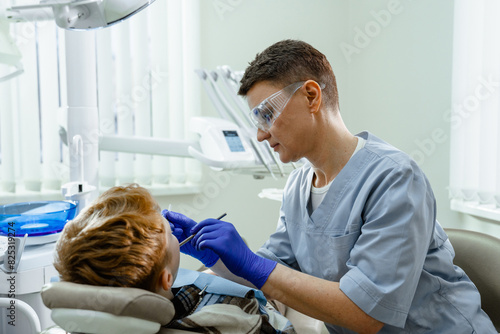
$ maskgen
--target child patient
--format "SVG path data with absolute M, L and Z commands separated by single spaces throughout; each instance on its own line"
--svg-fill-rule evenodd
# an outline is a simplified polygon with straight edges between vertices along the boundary
M 233 328 L 227 328 L 227 321 L 222 321 L 223 317 L 214 316 L 214 310 L 211 306 L 217 304 L 216 310 L 225 310 L 221 305 L 226 304 L 230 307 L 237 307 L 246 313 L 241 321 L 249 321 L 249 313 L 257 325 L 250 333 L 295 333 L 293 327 L 285 318 L 259 303 L 251 292 L 246 296 L 238 296 L 222 293 L 207 293 L 193 284 L 172 288 L 178 272 L 180 255 L 178 239 L 172 234 L 169 224 L 162 215 L 159 205 L 148 191 L 136 184 L 126 186 L 114 187 L 105 192 L 86 208 L 73 220 L 67 223 L 57 243 L 54 265 L 60 275 L 61 281 L 100 286 L 133 287 L 155 292 L 171 300 L 175 308 L 175 317 L 167 327 L 202 332 L 204 327 L 218 328 L 213 319 L 221 319 L 221 332 L 239 332 L 243 325 L 235 323 Z

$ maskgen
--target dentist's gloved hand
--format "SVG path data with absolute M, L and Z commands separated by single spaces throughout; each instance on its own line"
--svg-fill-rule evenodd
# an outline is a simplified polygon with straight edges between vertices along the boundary
M 191 232 L 196 234 L 192 241 L 197 249 L 209 249 L 214 251 L 221 259 L 229 270 L 234 274 L 246 279 L 260 289 L 264 284 L 278 263 L 273 261 L 259 256 L 253 253 L 247 246 L 232 224 L 214 219 L 207 219 L 195 225 Z
M 181 242 L 191 235 L 191 229 L 198 224 L 195 221 L 182 214 L 173 211 L 163 210 L 162 215 L 169 221 L 172 232 L 173 235 Z M 189 242 L 188 242 L 180 248 L 181 252 L 197 259 L 203 263 L 207 267 L 211 267 L 219 260 L 219 256 L 210 249 L 200 250 L 195 249 L 193 239 Z

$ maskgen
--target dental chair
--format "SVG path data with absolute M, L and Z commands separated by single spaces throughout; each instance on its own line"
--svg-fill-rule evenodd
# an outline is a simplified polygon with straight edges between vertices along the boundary
M 500 331 L 500 239 L 492 236 L 472 231 L 457 229 L 446 228 L 445 230 L 455 251 L 454 263 L 458 266 L 462 268 L 476 286 L 481 296 L 482 309 L 486 312 L 492 321 L 497 331 Z
M 56 282 L 43 286 L 41 293 L 43 302 L 51 311 L 51 318 L 58 325 L 47 329 L 40 334 L 130 334 L 184 334 L 192 332 L 182 330 L 160 327 L 169 323 L 174 315 L 175 311 L 171 301 L 157 294 L 144 290 L 132 288 L 108 287 L 102 287 L 64 282 Z M 290 309 L 282 309 L 275 307 L 284 313 L 294 325 L 297 333 L 318 334 L 328 333 L 323 323 Z
M 58 325 L 43 332 L 47 334 L 62 333 L 61 329 L 69 333 L 102 334 L 151 334 L 156 333 L 167 334 L 188 333 L 181 330 L 162 328 L 161 326 L 169 323 L 175 314 L 174 307 L 170 300 L 159 295 L 145 290 L 131 288 L 109 287 L 101 287 L 65 282 L 56 282 L 44 286 L 41 293 L 43 302 L 51 311 L 52 320 Z

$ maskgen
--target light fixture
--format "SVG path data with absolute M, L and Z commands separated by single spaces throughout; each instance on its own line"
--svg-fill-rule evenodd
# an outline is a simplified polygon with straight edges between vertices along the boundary
M 53 18 L 58 26 L 65 29 L 76 30 L 86 30 L 106 27 L 117 23 L 137 13 L 151 4 L 155 0 L 48 0 L 42 1 L 38 4 L 15 6 L 10 8 L 7 16 L 9 20 L 18 21 L 33 21 L 33 11 L 40 13 L 40 9 L 52 8 Z

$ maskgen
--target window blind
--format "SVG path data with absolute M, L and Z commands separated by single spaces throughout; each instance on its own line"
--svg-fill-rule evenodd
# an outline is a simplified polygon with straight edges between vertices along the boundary
M 481 0 L 472 2 L 465 0 L 455 1 L 452 97 L 452 109 L 447 118 L 451 126 L 450 169 L 450 194 L 453 209 L 500 221 L 500 140 L 499 136 L 500 124 L 500 43 L 498 36 L 500 25 L 496 15 L 500 10 L 500 2 L 493 0 Z
M 155 2 L 147 8 L 129 19 L 108 28 L 85 32 L 96 36 L 97 90 L 99 114 L 99 133 L 103 135 L 118 135 L 182 139 L 194 139 L 188 128 L 190 117 L 200 115 L 200 84 L 193 71 L 200 66 L 199 0 L 169 0 Z M 0 84 L 0 199 L 2 203 L 27 199 L 59 197 L 61 186 L 69 180 L 69 152 L 60 135 L 60 126 L 65 127 L 65 116 L 62 110 L 66 103 L 66 74 L 64 32 L 51 21 L 12 23 L 13 37 L 22 53 L 25 72 L 21 76 Z M 201 166 L 193 159 L 101 151 L 99 155 L 100 188 L 104 189 L 114 185 L 135 182 L 150 188 L 156 194 L 188 193 L 197 191 L 201 177 Z

